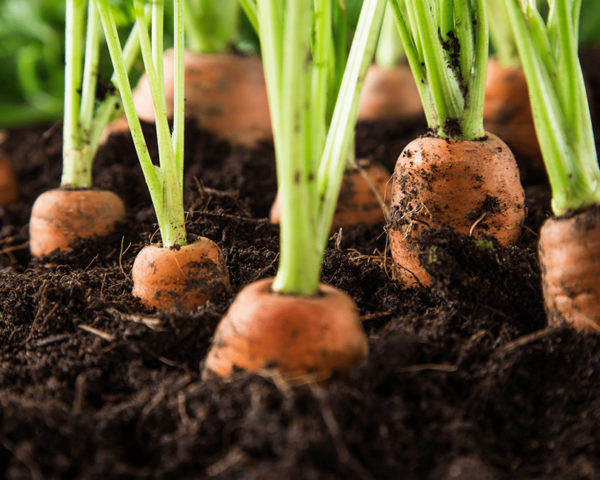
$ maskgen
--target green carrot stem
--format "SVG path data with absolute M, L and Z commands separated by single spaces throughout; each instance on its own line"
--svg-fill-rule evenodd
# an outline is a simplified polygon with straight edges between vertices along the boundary
M 484 136 L 483 121 L 483 101 L 487 61 L 488 33 L 483 0 L 399 0 L 390 0 L 404 48 L 420 94 L 429 127 L 440 137 L 461 140 L 473 140 Z
M 387 69 L 391 69 L 397 66 L 405 57 L 404 49 L 402 48 L 402 44 L 397 27 L 392 8 L 389 4 L 387 5 L 375 55 L 375 61 L 377 65 Z
M 486 8 L 488 13 L 488 17 L 492 19 L 489 23 L 490 40 L 498 63 L 503 66 L 511 66 L 520 64 L 516 45 L 510 24 L 504 1 L 492 0 L 486 0 Z
M 518 0 L 507 0 L 506 4 L 528 86 L 536 131 L 552 189 L 552 209 L 556 215 L 583 209 L 594 204 L 600 204 L 600 172 L 582 72 L 577 58 L 576 23 L 578 10 L 568 9 L 567 0 L 551 0 L 549 20 L 546 26 L 534 5 L 521 6 Z M 543 50 L 550 45 L 556 45 L 557 49 Z
M 385 0 L 365 0 L 362 8 L 346 66 L 326 142 L 321 159 L 318 179 L 319 195 L 322 199 L 321 207 L 319 211 L 317 226 L 317 237 L 322 259 L 325 249 L 338 198 L 344 171 L 347 165 L 347 159 L 354 147 L 354 129 L 356 122 L 359 98 L 367 71 L 372 61 L 375 51 L 379 32 L 383 19 L 386 4 Z
M 87 173 L 84 168 L 80 172 L 81 164 L 81 139 L 79 127 L 81 94 L 79 90 L 81 83 L 83 68 L 83 57 L 85 10 L 85 3 L 75 0 L 67 0 L 66 7 L 65 48 L 65 90 L 63 128 L 63 174 L 61 180 L 61 185 L 73 188 L 91 188 L 91 173 Z
M 152 55 L 152 48 L 149 40 L 147 26 L 143 11 L 137 0 L 136 23 L 143 58 L 151 89 L 155 111 L 157 115 L 157 126 L 161 167 L 156 167 L 152 163 L 142 131 L 140 122 L 135 110 L 131 88 L 115 22 L 110 7 L 102 0 L 96 0 L 112 62 L 115 69 L 115 82 L 120 92 L 123 105 L 137 153 L 156 213 L 164 246 L 185 245 L 186 241 L 184 219 L 182 194 L 173 146 L 173 140 L 169 134 L 165 108 L 164 91 L 159 83 Z M 174 0 L 176 12 L 180 8 L 178 4 L 179 0 Z M 180 53 L 175 51 L 176 56 Z
M 308 174 L 311 151 L 307 138 L 307 132 L 310 103 L 312 71 L 309 62 L 305 61 L 310 52 L 310 35 L 312 23 L 312 9 L 306 7 L 305 0 L 287 0 L 282 24 L 286 28 L 278 31 L 283 35 L 263 42 L 263 29 L 260 25 L 262 47 L 269 49 L 268 43 L 281 43 L 285 52 L 278 69 L 281 73 L 281 94 L 279 119 L 280 125 L 278 146 L 281 150 L 277 152 L 277 170 L 279 181 L 280 209 L 281 213 L 280 236 L 280 264 L 272 287 L 274 291 L 288 294 L 313 295 L 318 291 L 320 266 L 318 249 L 314 241 L 314 200 L 310 198 L 308 183 L 314 182 L 314 178 L 309 178 Z M 259 0 L 258 4 L 259 10 L 265 8 L 273 11 L 270 16 L 276 13 L 273 3 L 281 0 Z
M 239 8 L 238 0 L 184 0 L 184 6 L 186 13 L 184 17 L 190 51 L 197 53 L 228 53 L 236 40 L 239 14 Z

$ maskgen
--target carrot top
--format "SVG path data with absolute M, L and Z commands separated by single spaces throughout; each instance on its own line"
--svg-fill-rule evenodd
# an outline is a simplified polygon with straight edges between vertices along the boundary
M 542 18 L 534 0 L 507 0 L 506 4 L 528 86 L 536 131 L 552 189 L 552 208 L 556 215 L 583 209 L 594 204 L 600 204 L 600 172 L 585 85 L 577 53 L 581 0 L 548 0 L 548 13 L 546 21 Z
M 109 92 L 97 106 L 96 93 L 98 78 L 101 30 L 97 9 L 93 1 L 66 0 L 65 57 L 65 83 L 63 133 L 63 168 L 61 182 L 62 187 L 79 188 L 92 188 L 92 166 L 100 141 L 101 136 L 108 123 L 119 114 L 118 101 L 118 93 Z M 126 44 L 123 56 L 125 70 L 129 71 L 139 52 L 139 43 L 136 34 L 132 34 Z
M 273 129 L 281 210 L 281 252 L 279 268 L 272 289 L 287 294 L 313 295 L 318 291 L 321 265 L 343 175 L 353 144 L 353 131 L 356 120 L 360 88 L 374 52 L 377 35 L 385 7 L 385 0 L 365 0 L 348 58 L 345 62 L 346 42 L 345 31 L 335 27 L 337 22 L 345 23 L 344 13 L 340 3 L 329 0 L 317 0 L 310 2 L 303 0 L 248 0 L 249 4 L 256 12 Z
M 134 29 L 139 40 L 145 71 L 147 75 L 154 106 L 160 165 L 156 166 L 152 162 L 135 108 L 126 66 L 126 56 L 120 45 L 115 16 L 118 12 L 110 0 L 94 0 L 99 12 L 115 73 L 114 81 L 119 91 L 136 150 L 155 210 L 164 247 L 187 244 L 185 228 L 183 204 L 184 113 L 184 71 L 183 60 L 184 26 L 183 0 L 173 0 L 175 72 L 173 130 L 171 134 L 167 117 L 164 84 L 163 56 L 164 16 L 165 0 L 153 0 L 150 4 L 144 0 L 133 0 L 133 12 L 135 19 Z M 148 8 L 152 17 L 150 34 L 147 18 Z
M 429 128 L 441 137 L 462 140 L 475 140 L 484 136 L 483 119 L 483 106 L 488 49 L 488 30 L 484 0 L 390 0 L 394 11 L 403 45 L 421 97 Z

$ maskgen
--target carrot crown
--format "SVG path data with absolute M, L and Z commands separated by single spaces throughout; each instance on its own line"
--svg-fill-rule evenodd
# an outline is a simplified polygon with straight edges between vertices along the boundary
M 97 107 L 96 102 L 96 92 L 98 77 L 101 29 L 97 10 L 93 1 L 66 0 L 65 59 L 65 81 L 63 135 L 63 166 L 61 186 L 72 188 L 92 188 L 92 165 L 99 146 L 101 136 L 108 123 L 119 114 L 117 93 L 109 93 Z M 139 43 L 136 35 L 131 35 L 125 47 L 123 58 L 125 71 L 129 71 L 139 51 Z
M 442 138 L 469 140 L 481 138 L 485 135 L 483 124 L 483 106 L 488 50 L 488 28 L 483 0 L 390 0 L 394 11 L 405 52 L 421 97 L 429 128 Z
M 600 172 L 583 76 L 577 54 L 579 17 L 581 8 L 581 0 L 548 0 L 549 12 L 545 22 L 533 0 L 507 0 L 506 4 L 527 82 L 536 131 L 551 185 L 553 198 L 552 207 L 556 215 L 579 210 L 600 202 Z
M 344 170 L 353 145 L 353 131 L 356 120 L 359 92 L 374 52 L 377 35 L 385 7 L 385 0 L 365 0 L 347 62 L 340 61 L 340 51 L 346 52 L 345 30 L 334 27 L 338 21 L 344 23 L 344 13 L 340 3 L 329 0 L 259 0 L 255 3 L 249 0 L 256 13 L 273 128 L 281 211 L 281 235 L 280 262 L 273 289 L 286 294 L 314 295 L 318 290 L 321 266 Z M 338 93 L 336 70 L 340 71 L 346 63 Z
M 146 5 L 143 0 L 133 0 L 133 12 L 135 19 L 134 30 L 137 34 L 154 107 L 159 155 L 159 166 L 153 165 L 144 137 L 139 118 L 136 112 L 126 66 L 126 57 L 120 45 L 115 18 L 115 9 L 110 0 L 94 0 L 99 12 L 115 73 L 114 81 L 119 91 L 136 150 L 155 210 L 164 246 L 185 245 L 186 239 L 183 204 L 184 115 L 184 76 L 183 53 L 184 41 L 183 0 L 173 0 L 174 22 L 174 46 L 175 70 L 173 132 L 170 131 L 166 112 L 166 104 L 163 74 L 164 0 L 152 0 L 151 5 Z M 151 37 L 149 31 L 146 8 L 150 9 L 151 19 Z

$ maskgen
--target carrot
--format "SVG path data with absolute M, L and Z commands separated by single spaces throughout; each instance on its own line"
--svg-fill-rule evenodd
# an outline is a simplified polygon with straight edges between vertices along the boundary
M 364 86 L 359 105 L 358 120 L 375 120 L 391 118 L 404 119 L 410 119 L 423 115 L 423 110 L 418 91 L 408 65 L 401 64 L 389 69 L 375 64 L 370 67 L 366 77 Z
M 392 4 L 408 59 L 420 93 L 431 134 L 414 140 L 404 149 L 397 162 L 393 176 L 391 222 L 388 229 L 392 256 L 397 265 L 398 277 L 407 286 L 428 285 L 430 281 L 418 242 L 419 232 L 425 228 L 449 227 L 460 233 L 491 236 L 504 244 L 514 243 L 518 239 L 524 218 L 524 196 L 515 159 L 508 147 L 497 136 L 485 132 L 483 125 L 483 105 L 488 46 L 487 18 L 483 1 L 451 3 L 439 0 L 437 6 L 443 14 L 436 18 L 431 16 L 425 3 L 415 0 L 408 0 L 402 5 L 396 0 Z
M 115 230 L 116 224 L 124 220 L 126 210 L 121 200 L 113 193 L 93 188 L 92 169 L 102 132 L 115 114 L 119 96 L 112 91 L 99 102 L 96 97 L 101 41 L 101 28 L 95 2 L 68 0 L 66 4 L 66 48 L 62 167 L 60 188 L 45 192 L 37 198 L 32 208 L 29 230 L 30 238 L 30 249 L 33 256 L 45 255 L 55 250 L 69 250 L 79 240 L 108 234 Z M 128 39 L 126 46 L 128 68 L 132 65 L 137 49 L 137 32 Z
M 252 146 L 263 140 L 269 140 L 272 136 L 264 76 L 261 62 L 257 57 L 220 54 L 197 54 L 187 51 L 184 56 L 185 70 L 185 95 L 188 114 L 195 120 L 198 127 L 208 131 L 232 143 Z M 142 76 L 134 92 L 134 101 L 140 119 L 150 122 L 154 122 L 154 113 L 147 76 Z M 173 115 L 172 104 L 174 87 L 173 72 L 173 50 L 168 50 L 164 57 L 165 74 L 164 78 L 168 117 Z
M 538 249 L 545 306 L 550 324 L 568 323 L 577 328 L 589 331 L 600 330 L 600 231 L 600 170 L 585 85 L 577 52 L 578 27 L 581 5 L 563 0 L 550 0 L 548 17 L 544 20 L 534 4 L 525 7 L 517 0 L 508 0 L 506 7 L 527 81 L 536 130 L 552 191 L 552 209 L 555 217 L 547 220 L 541 228 Z M 546 50 L 544 46 L 561 44 L 561 48 Z
M 364 361 L 368 352 L 367 340 L 360 324 L 355 304 L 348 295 L 319 282 L 322 263 L 344 170 L 353 147 L 352 141 L 361 84 L 368 67 L 385 7 L 385 0 L 370 0 L 363 3 L 358 25 L 340 85 L 330 124 L 324 107 L 329 93 L 326 80 L 333 59 L 332 36 L 332 21 L 345 13 L 342 5 L 328 0 L 289 0 L 284 3 L 259 1 L 256 5 L 261 44 L 272 116 L 281 212 L 280 261 L 275 279 L 263 279 L 246 287 L 239 293 L 219 325 L 206 361 L 205 373 L 228 377 L 237 367 L 253 372 L 273 368 L 288 379 L 301 377 L 323 382 L 338 374 L 347 374 Z
M 515 160 L 509 148 L 496 135 L 488 134 L 484 140 L 460 141 L 424 136 L 413 141 L 404 149 L 397 162 L 393 179 L 391 223 L 388 230 L 392 256 L 399 267 L 398 275 L 408 287 L 417 284 L 428 285 L 430 279 L 419 257 L 422 253 L 418 243 L 419 233 L 424 229 L 435 229 L 447 225 L 459 233 L 492 236 L 504 245 L 514 243 L 519 237 L 525 213 L 524 193 L 519 180 L 519 174 Z
M 216 243 L 206 238 L 202 237 L 193 243 L 180 247 L 166 248 L 154 245 L 145 246 L 136 257 L 132 270 L 133 286 L 133 295 L 141 299 L 143 305 L 163 310 L 176 309 L 182 311 L 192 310 L 215 298 L 223 292 L 229 290 L 229 275 L 224 263 L 223 255 Z
M 33 206 L 29 225 L 30 245 L 31 254 L 36 257 L 48 254 L 55 250 L 69 250 L 78 240 L 95 237 L 105 236 L 114 231 L 118 223 L 124 221 L 125 215 L 125 208 L 120 198 L 110 191 L 89 189 L 77 190 L 55 189 L 45 192 L 37 198 Z
M 373 225 L 384 221 L 384 212 L 382 208 L 382 203 L 389 205 L 391 197 L 390 173 L 381 164 L 365 161 L 359 162 L 359 169 L 347 170 L 344 174 L 336 208 L 331 226 L 332 230 L 360 224 Z M 280 197 L 277 195 L 270 212 L 270 222 L 276 224 L 280 223 Z
M 594 207 L 572 216 L 549 219 L 542 226 L 538 248 L 539 258 L 542 269 L 542 284 L 546 310 L 550 324 L 556 325 L 566 321 L 579 329 L 590 331 L 600 331 L 600 248 L 600 208 Z
M 18 180 L 11 161 L 9 157 L 0 151 L 0 206 L 6 206 L 17 201 L 19 195 Z
M 231 375 L 237 367 L 250 372 L 255 372 L 276 367 L 287 379 L 309 375 L 317 381 L 327 380 L 335 374 L 347 375 L 367 358 L 368 345 L 361 327 L 355 304 L 348 295 L 328 285 L 320 284 L 318 295 L 309 297 L 284 295 L 272 291 L 273 278 L 267 278 L 248 285 L 240 292 L 216 330 L 212 347 L 205 363 L 205 372 L 224 377 Z
M 160 309 L 192 310 L 229 288 L 229 280 L 222 253 L 215 243 L 203 237 L 193 244 L 187 244 L 183 203 L 184 132 L 184 48 L 183 0 L 173 0 L 174 21 L 173 28 L 174 57 L 173 66 L 173 132 L 170 131 L 166 111 L 166 94 L 162 87 L 162 50 L 164 31 L 164 2 L 152 3 L 151 39 L 143 7 L 143 0 L 134 0 L 135 10 L 135 27 L 139 33 L 141 50 L 145 69 L 150 85 L 153 107 L 157 111 L 156 124 L 159 158 L 159 165 L 153 164 L 135 106 L 126 66 L 126 56 L 121 49 L 113 8 L 108 2 L 97 0 L 102 25 L 115 72 L 115 82 L 119 91 L 138 157 L 156 214 L 161 235 L 163 248 L 152 245 L 141 250 L 135 260 L 132 274 L 134 283 L 133 294 L 141 299 L 142 304 Z

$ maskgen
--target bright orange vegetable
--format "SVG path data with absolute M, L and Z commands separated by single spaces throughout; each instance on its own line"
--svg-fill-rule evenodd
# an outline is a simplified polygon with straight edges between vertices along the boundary
M 217 328 L 212 347 L 206 360 L 205 373 L 227 377 L 237 368 L 252 372 L 275 368 L 288 379 L 309 378 L 318 381 L 325 381 L 337 374 L 343 375 L 352 371 L 366 359 L 368 352 L 368 344 L 360 323 L 356 306 L 349 296 L 333 287 L 321 284 L 318 295 L 308 297 L 271 292 L 272 277 L 249 284 L 240 292 Z
M 71 190 L 67 189 L 55 189 L 45 192 L 37 198 L 33 206 L 29 225 L 31 254 L 36 257 L 48 254 L 55 250 L 69 250 L 74 243 L 80 240 L 93 237 L 101 237 L 109 234 L 114 231 L 118 223 L 124 221 L 125 215 L 125 209 L 123 203 L 119 197 L 110 191 L 91 189 Z
M 484 140 L 460 141 L 423 136 L 413 141 L 404 149 L 397 162 L 393 180 L 391 223 L 389 230 L 392 256 L 399 267 L 399 276 L 408 287 L 416 284 L 429 285 L 430 278 L 419 257 L 421 251 L 417 241 L 419 233 L 426 228 L 437 228 L 448 226 L 458 232 L 478 236 L 484 235 L 493 237 L 503 244 L 514 243 L 519 237 L 525 214 L 524 194 L 515 160 L 509 148 L 495 135 L 489 133 Z
M 133 290 L 133 295 L 141 299 L 142 304 L 162 310 L 176 309 L 180 311 L 189 311 L 203 305 L 229 289 L 229 276 L 222 253 L 217 245 L 211 240 L 201 237 L 193 243 L 181 247 L 165 248 L 155 245 L 150 245 L 143 248 L 135 259 L 132 271 L 134 285 Z

